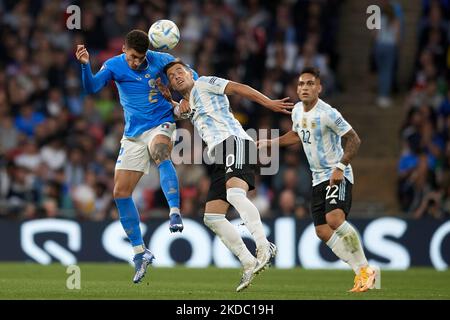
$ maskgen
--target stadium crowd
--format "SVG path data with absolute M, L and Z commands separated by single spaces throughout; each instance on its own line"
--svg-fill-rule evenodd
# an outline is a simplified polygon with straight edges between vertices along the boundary
M 0 218 L 17 219 L 30 219 L 42 217 L 63 217 L 97 221 L 118 217 L 112 197 L 114 169 L 123 130 L 123 114 L 115 87 L 111 84 L 96 95 L 86 95 L 81 86 L 79 65 L 74 56 L 76 44 L 85 44 L 89 51 L 93 71 L 97 72 L 105 60 L 120 53 L 124 35 L 132 29 L 148 30 L 149 26 L 158 19 L 169 18 L 178 24 L 182 37 L 180 43 L 171 53 L 193 66 L 200 75 L 214 75 L 249 84 L 272 98 L 290 97 L 297 103 L 296 84 L 299 70 L 306 66 L 315 66 L 321 70 L 325 98 L 337 92 L 334 76 L 338 62 L 335 43 L 338 30 L 339 0 L 268 2 L 253 0 L 198 1 L 194 0 L 168 1 L 164 0 L 146 1 L 54 1 L 4 1 L 0 4 Z M 309 209 L 311 181 L 306 159 L 299 147 L 281 150 L 279 173 L 273 176 L 259 176 L 256 191 L 251 195 L 263 217 L 291 216 L 306 217 Z M 203 165 L 181 164 L 176 166 L 181 186 L 182 212 L 185 217 L 200 217 L 210 183 L 207 167 Z M 236 97 L 230 97 L 233 112 L 245 128 L 281 128 L 280 135 L 292 128 L 289 116 L 274 115 L 261 107 Z M 143 219 L 167 216 L 166 202 L 158 182 L 158 172 L 153 165 L 149 175 L 143 177 L 133 196 Z M 429 48 L 420 55 L 421 66 L 418 70 L 418 79 L 422 94 L 430 98 L 432 86 L 437 90 L 439 80 L 424 82 L 430 67 L 430 55 L 439 54 L 437 45 L 446 36 L 424 25 L 425 41 Z M 81 9 L 81 30 L 66 29 L 67 7 L 77 3 Z M 445 104 L 436 106 L 442 128 L 448 128 L 450 91 Z M 428 151 L 450 155 L 450 144 L 445 148 L 432 148 Z M 420 104 L 414 117 L 433 110 Z M 192 126 L 186 121 L 180 121 L 177 127 L 192 131 Z M 438 127 L 428 126 L 428 131 Z
M 398 197 L 401 208 L 408 216 L 415 218 L 425 217 L 439 219 L 450 216 L 450 48 L 450 2 L 446 0 L 431 1 L 423 1 L 422 15 L 418 29 L 418 47 L 415 71 L 410 90 L 405 104 L 406 114 L 401 130 L 401 155 L 398 165 Z

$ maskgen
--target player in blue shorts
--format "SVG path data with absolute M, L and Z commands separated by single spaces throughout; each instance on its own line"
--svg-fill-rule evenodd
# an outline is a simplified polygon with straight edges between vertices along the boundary
M 124 110 L 125 126 L 115 170 L 113 195 L 120 215 L 120 221 L 133 247 L 134 253 L 135 274 L 132 281 L 137 284 L 145 275 L 146 269 L 153 261 L 154 255 L 145 247 L 139 226 L 140 220 L 138 211 L 131 197 L 132 193 L 143 174 L 149 171 L 150 157 L 154 160 L 159 170 L 161 186 L 170 208 L 170 219 L 169 228 L 171 232 L 182 232 L 183 226 L 180 211 L 180 197 L 178 179 L 175 169 L 170 159 L 170 154 L 172 147 L 172 135 L 176 127 L 171 103 L 166 100 L 157 88 L 156 81 L 160 77 L 165 78 L 163 71 L 164 66 L 175 59 L 170 54 L 149 50 L 149 39 L 145 32 L 138 30 L 133 30 L 126 35 L 122 54 L 112 57 L 105 62 L 98 73 L 93 76 L 89 60 L 89 54 L 84 45 L 77 45 L 76 57 L 81 63 L 83 88 L 88 93 L 96 93 L 113 80 L 117 86 L 121 104 Z

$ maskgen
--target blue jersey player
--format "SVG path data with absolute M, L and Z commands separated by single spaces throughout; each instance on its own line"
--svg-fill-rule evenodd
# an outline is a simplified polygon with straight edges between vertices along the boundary
M 135 274 L 133 279 L 134 283 L 139 283 L 144 276 L 147 268 L 153 261 L 154 255 L 145 247 L 139 225 L 140 221 L 139 214 L 131 197 L 133 190 L 144 173 L 148 173 L 150 157 L 155 161 L 159 170 L 161 187 L 164 193 L 170 208 L 170 219 L 169 228 L 171 232 L 181 232 L 183 227 L 180 211 L 180 200 L 178 180 L 175 169 L 170 159 L 172 144 L 171 138 L 175 128 L 172 106 L 163 96 L 157 88 L 156 81 L 159 77 L 164 76 L 163 67 L 175 58 L 169 54 L 148 50 L 149 40 L 145 32 L 138 30 L 133 30 L 126 35 L 125 42 L 122 49 L 123 53 L 107 60 L 97 74 L 93 75 L 90 67 L 88 50 L 82 45 L 77 46 L 76 57 L 81 63 L 83 88 L 88 93 L 96 93 L 113 80 L 117 86 L 121 104 L 124 110 L 125 126 L 115 170 L 113 195 L 120 215 L 120 221 L 133 247 L 134 253 Z

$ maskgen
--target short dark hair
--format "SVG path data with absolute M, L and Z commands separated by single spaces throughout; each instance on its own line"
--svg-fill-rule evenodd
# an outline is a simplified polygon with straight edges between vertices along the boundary
M 314 75 L 315 78 L 320 80 L 320 73 L 319 69 L 312 67 L 306 67 L 301 71 L 300 76 L 307 73 L 310 74 Z
M 183 66 L 187 69 L 189 69 L 188 65 L 183 62 L 182 60 L 177 58 L 164 66 L 163 70 L 166 75 L 167 75 L 167 73 L 168 69 L 177 64 L 181 64 Z
M 146 53 L 149 47 L 149 39 L 147 35 L 144 31 L 135 29 L 135 30 L 130 31 L 126 36 L 125 43 L 127 48 L 131 48 L 135 50 L 139 53 Z

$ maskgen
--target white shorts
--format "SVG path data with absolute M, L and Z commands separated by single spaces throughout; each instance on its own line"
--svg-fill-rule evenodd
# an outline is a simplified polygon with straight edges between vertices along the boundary
M 163 135 L 169 137 L 173 142 L 173 137 L 176 127 L 175 123 L 167 122 L 144 132 L 140 135 L 136 137 L 127 137 L 123 136 L 121 140 L 121 146 L 116 163 L 115 170 L 121 169 L 126 170 L 138 171 L 149 174 L 151 155 L 150 157 L 149 147 L 153 139 L 158 135 Z

